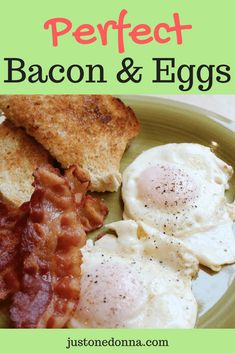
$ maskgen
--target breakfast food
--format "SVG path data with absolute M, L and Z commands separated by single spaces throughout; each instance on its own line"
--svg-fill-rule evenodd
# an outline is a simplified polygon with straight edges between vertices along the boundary
M 90 232 L 99 228 L 102 226 L 105 218 L 108 214 L 108 209 L 105 203 L 101 200 L 93 197 L 87 193 L 90 184 L 90 180 L 86 173 L 82 169 L 77 166 L 72 166 L 65 171 L 65 178 L 68 183 L 71 190 L 74 195 L 76 205 L 76 209 L 80 219 L 83 228 L 86 233 Z
M 127 107 L 118 99 L 111 96 L 100 95 L 24 95 L 13 95 L 3 96 L 0 96 L 0 107 L 4 112 L 8 119 L 12 121 L 16 126 L 24 127 L 28 134 L 32 136 L 47 149 L 56 160 L 65 168 L 71 165 L 78 165 L 83 168 L 85 172 L 89 173 L 91 181 L 90 189 L 101 192 L 106 191 L 116 191 L 120 185 L 121 179 L 121 175 L 119 171 L 120 161 L 129 141 L 137 135 L 139 131 L 139 124 L 133 111 Z
M 101 226 L 108 212 L 107 208 L 102 201 L 86 194 L 89 184 L 89 180 L 84 172 L 77 167 L 72 166 L 66 171 L 63 177 L 58 170 L 49 165 L 39 167 L 34 174 L 35 180 L 34 185 L 35 189 L 29 202 L 25 203 L 19 208 L 15 208 L 0 201 L 0 301 L 13 296 L 13 303 L 11 309 L 11 316 L 12 324 L 16 327 L 64 327 L 78 303 L 80 288 L 80 273 L 81 257 L 80 248 L 85 242 L 86 232 L 97 228 Z
M 19 289 L 20 285 L 20 261 L 19 250 L 21 239 L 21 234 L 23 230 L 26 223 L 28 208 L 26 204 L 17 209 L 5 204 L 0 201 L 0 301 L 6 299 Z
M 81 254 L 80 249 L 85 243 L 85 232 L 79 216 L 79 199 L 81 209 L 88 184 L 83 172 L 79 181 L 79 170 L 72 166 L 62 178 L 59 171 L 48 165 L 47 167 L 41 167 L 34 173 L 35 179 L 34 184 L 35 190 L 28 205 L 29 211 L 26 223 L 21 236 L 21 247 L 22 277 L 19 291 L 14 294 L 11 310 L 11 319 L 15 327 L 64 327 L 78 304 L 80 289 L 80 276 Z M 71 188 L 71 183 L 76 177 L 76 183 Z M 97 199 L 97 204 L 101 203 Z
M 117 236 L 108 233 L 94 243 L 90 239 L 82 249 L 83 261 L 81 269 L 81 292 L 79 304 L 77 310 L 69 324 L 70 327 L 91 328 L 120 328 L 124 327 L 131 328 L 167 328 L 194 327 L 197 315 L 197 305 L 191 290 L 191 280 L 198 270 L 198 262 L 188 249 L 180 241 L 165 235 L 153 229 L 133 221 L 121 221 L 108 225 L 108 228 L 116 232 Z
M 124 218 L 140 220 L 164 233 L 181 239 L 194 253 L 202 264 L 216 271 L 221 270 L 221 265 L 235 262 L 235 236 L 233 232 L 233 221 L 235 217 L 235 205 L 228 203 L 224 193 L 229 187 L 228 182 L 233 172 L 232 168 L 219 158 L 207 147 L 197 144 L 183 143 L 181 144 L 169 144 L 156 147 L 142 153 L 134 162 L 130 164 L 124 172 L 122 194 L 124 202 Z
M 39 166 L 49 162 L 49 156 L 42 146 L 39 145 L 34 139 L 29 136 L 21 129 L 16 127 L 10 122 L 5 120 L 4 122 L 0 124 L 0 198 L 17 207 L 29 200 L 33 191 L 32 183 L 33 181 L 33 171 Z
M 119 164 L 127 144 L 139 132 L 139 125 L 132 110 L 117 99 L 110 96 L 0 96 L 0 107 L 10 120 L 6 120 L 0 127 L 0 297 L 1 305 L 9 314 L 11 326 L 18 328 L 59 328 L 63 327 L 96 328 L 190 328 L 195 326 L 197 315 L 197 305 L 192 289 L 192 282 L 199 270 L 199 262 L 218 272 L 222 265 L 235 262 L 235 236 L 232 229 L 235 216 L 235 203 L 229 203 L 225 195 L 233 170 L 207 147 L 191 143 L 163 145 L 144 152 L 128 166 L 123 175 L 124 220 L 109 224 L 106 229 L 102 229 L 95 241 L 85 239 L 88 233 L 101 227 L 108 212 L 107 205 L 88 191 L 117 190 L 121 180 Z M 104 198 L 117 200 L 118 195 L 107 194 Z M 204 272 L 200 270 L 196 286 Z M 55 169 L 48 161 L 60 169 Z
M 68 182 L 53 170 L 52 168 L 39 168 L 35 173 L 35 190 L 31 198 L 29 206 L 29 214 L 25 228 L 22 234 L 22 239 L 21 254 L 23 263 L 22 270 L 22 281 L 20 291 L 15 294 L 13 298 L 13 304 L 11 310 L 11 319 L 16 327 L 63 327 L 76 307 L 79 299 L 80 287 L 80 274 L 81 254 L 79 249 L 85 242 L 85 232 L 82 227 L 80 220 L 76 211 L 76 206 L 74 195 L 71 191 Z

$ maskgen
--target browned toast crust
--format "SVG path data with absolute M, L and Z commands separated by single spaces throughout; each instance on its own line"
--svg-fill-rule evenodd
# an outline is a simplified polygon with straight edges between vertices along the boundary
M 38 142 L 42 144 L 61 165 L 66 168 L 73 164 L 81 166 L 85 171 L 89 173 L 91 180 L 91 189 L 97 191 L 112 191 L 117 190 L 121 180 L 119 171 L 120 161 L 129 141 L 139 133 L 139 124 L 132 109 L 124 105 L 119 99 L 106 95 L 16 95 L 10 96 L 0 96 L 0 107 L 8 118 L 17 126 L 24 127 L 29 135 L 33 136 Z
M 33 179 L 32 175 L 36 167 L 49 162 L 50 158 L 48 152 L 33 139 L 29 136 L 21 129 L 14 126 L 11 122 L 6 120 L 0 126 L 0 198 L 15 206 L 17 206 L 30 199 L 33 189 L 32 185 Z

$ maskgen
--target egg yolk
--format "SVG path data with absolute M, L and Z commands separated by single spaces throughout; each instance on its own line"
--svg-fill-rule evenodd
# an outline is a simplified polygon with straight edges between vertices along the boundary
M 179 209 L 193 203 L 196 197 L 197 192 L 197 188 L 193 179 L 184 171 L 182 169 L 167 165 L 156 165 L 148 168 L 143 171 L 137 180 L 137 184 L 139 196 L 144 202 L 146 207 L 152 207 L 168 209 L 169 208 L 175 208 Z
M 96 267 L 91 269 L 87 268 L 84 271 L 82 275 L 80 300 L 78 310 L 78 315 L 81 322 L 88 327 L 123 327 L 125 321 L 135 317 L 144 307 L 146 300 L 145 290 L 143 284 L 137 271 L 129 264 L 113 262 L 106 263 L 105 258 L 103 258 L 103 262 L 99 263 Z

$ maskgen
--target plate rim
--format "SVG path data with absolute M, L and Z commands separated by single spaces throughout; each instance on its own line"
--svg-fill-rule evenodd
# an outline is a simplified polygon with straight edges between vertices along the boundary
M 120 95 L 115 96 L 123 100 L 131 100 L 135 102 L 139 101 L 149 103 L 147 102 L 154 103 L 159 103 L 164 106 L 178 109 L 182 109 L 189 112 L 194 112 L 202 116 L 206 116 L 207 118 L 224 127 L 235 133 L 235 121 L 227 117 L 212 111 L 208 109 L 203 108 L 193 104 L 174 100 L 168 98 L 162 97 L 150 95 L 133 94 L 127 95 L 129 94 L 124 94 Z

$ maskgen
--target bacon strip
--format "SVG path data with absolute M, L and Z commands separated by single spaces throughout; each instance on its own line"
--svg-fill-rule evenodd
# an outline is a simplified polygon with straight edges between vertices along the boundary
M 0 201 L 0 300 L 4 300 L 6 299 L 20 288 L 20 267 L 19 250 L 21 239 L 21 235 L 26 222 L 28 211 L 28 204 L 24 204 L 18 209 L 13 208 L 7 205 Z
M 105 217 L 108 215 L 108 209 L 104 202 L 98 198 L 94 198 L 90 195 L 86 195 L 90 183 L 89 179 L 82 169 L 77 166 L 73 166 L 67 169 L 65 173 L 65 177 L 69 183 L 71 188 L 75 194 L 75 198 L 78 212 L 80 216 L 81 222 L 86 233 L 95 230 L 99 228 L 103 225 Z
M 84 197 L 83 205 L 79 210 L 80 219 L 83 226 L 83 229 L 87 232 L 89 232 L 95 230 L 99 228 L 103 225 L 105 217 L 106 217 L 108 213 L 108 209 L 106 205 L 102 201 L 92 197 L 88 195 Z
M 76 308 L 78 302 L 80 289 L 80 276 L 81 254 L 80 249 L 85 241 L 85 233 L 101 227 L 109 210 L 102 201 L 86 195 L 89 184 L 89 180 L 84 172 L 77 167 L 72 167 L 67 170 L 63 178 L 55 168 L 49 166 L 39 168 L 35 173 L 35 189 L 30 202 L 22 205 L 19 209 L 15 209 L 0 202 L 0 301 L 15 293 L 10 313 L 12 322 L 15 327 L 64 327 Z
M 29 207 L 29 215 L 25 229 L 22 236 L 23 277 L 21 290 L 13 296 L 13 304 L 10 311 L 11 319 L 15 327 L 64 327 L 76 308 L 79 299 L 80 287 L 80 267 L 82 259 L 80 248 L 85 244 L 85 233 L 79 218 L 74 194 L 66 178 L 61 176 L 54 168 L 49 166 L 46 168 L 39 168 L 35 173 L 35 190 L 32 196 Z
M 21 235 L 25 226 L 28 213 L 28 203 L 26 203 L 18 209 L 9 206 L 0 201 L 0 300 L 4 300 L 19 290 L 21 273 L 20 272 L 21 264 L 20 259 Z M 108 213 L 108 209 L 102 200 L 91 197 L 90 195 L 86 196 L 86 193 L 89 186 L 89 179 L 85 173 L 79 168 L 74 166 L 65 171 L 65 177 L 71 190 L 75 195 L 76 204 L 81 223 L 85 232 L 89 232 L 102 226 L 105 218 Z

